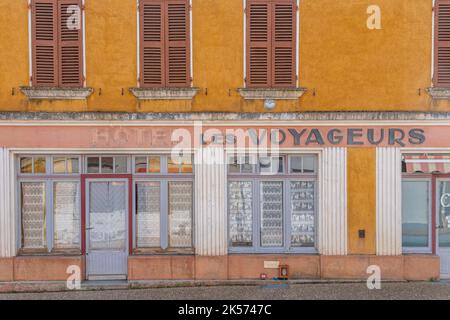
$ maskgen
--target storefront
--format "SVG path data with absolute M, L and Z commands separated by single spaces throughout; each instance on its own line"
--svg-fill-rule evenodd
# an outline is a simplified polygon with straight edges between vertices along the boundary
M 41 280 L 66 280 L 68 266 L 79 266 L 84 279 L 168 280 L 173 279 L 258 279 L 262 274 L 276 278 L 280 266 L 288 265 L 290 278 L 366 278 L 369 265 L 380 266 L 384 279 L 428 280 L 450 275 L 450 145 L 443 137 L 450 133 L 450 121 L 433 119 L 417 120 L 369 119 L 370 114 L 359 115 L 359 119 L 340 119 L 324 114 L 286 120 L 268 115 L 258 120 L 219 120 L 210 115 L 180 115 L 177 120 L 165 119 L 160 115 L 149 115 L 138 120 L 132 115 L 101 115 L 102 119 L 87 119 L 81 115 L 65 121 L 48 118 L 44 121 L 38 113 L 33 119 L 11 121 L 6 114 L 0 125 L 0 281 Z

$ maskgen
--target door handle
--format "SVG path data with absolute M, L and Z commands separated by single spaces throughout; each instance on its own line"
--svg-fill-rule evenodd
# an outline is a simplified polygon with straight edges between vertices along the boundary
M 93 227 L 87 227 L 86 230 L 93 230 L 95 228 Z
M 438 225 L 437 224 L 436 229 L 444 229 L 444 226 L 440 225 Z

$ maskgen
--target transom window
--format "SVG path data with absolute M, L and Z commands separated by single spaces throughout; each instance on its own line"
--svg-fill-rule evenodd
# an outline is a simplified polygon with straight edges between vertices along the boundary
M 234 156 L 229 158 L 228 196 L 229 236 L 230 252 L 270 252 L 315 251 L 317 214 L 316 204 L 317 172 L 317 155 L 278 156 L 274 157 L 257 157 L 253 155 L 246 156 Z
M 87 156 L 87 173 L 92 174 L 123 174 L 128 173 L 128 156 Z

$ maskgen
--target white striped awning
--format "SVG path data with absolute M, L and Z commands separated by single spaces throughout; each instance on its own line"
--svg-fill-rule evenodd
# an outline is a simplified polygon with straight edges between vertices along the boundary
M 405 155 L 404 158 L 406 165 L 406 169 L 407 173 L 450 173 L 450 155 L 446 154 L 438 155 L 430 155 L 424 154 L 422 155 Z

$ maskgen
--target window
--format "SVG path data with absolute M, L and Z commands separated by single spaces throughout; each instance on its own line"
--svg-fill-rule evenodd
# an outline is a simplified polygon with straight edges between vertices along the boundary
M 247 87 L 254 88 L 272 88 L 280 87 L 288 88 L 296 86 L 296 52 L 297 34 L 296 30 L 297 10 L 297 6 L 295 0 L 247 0 L 246 16 L 247 26 L 247 77 L 246 81 Z
M 169 87 L 189 87 L 191 82 L 190 75 L 190 21 L 189 14 L 190 10 L 188 0 L 141 0 L 139 8 L 140 16 L 140 85 L 144 88 Z
M 81 0 L 32 0 L 32 40 L 33 74 L 32 81 L 34 86 L 39 87 L 83 87 L 83 72 L 82 27 Z
M 25 157 L 20 157 L 20 173 L 23 174 L 45 174 L 46 172 L 46 158 L 42 156 L 29 156 Z
M 20 156 L 17 163 L 20 168 L 18 176 L 18 183 L 20 199 L 21 227 L 20 231 L 21 237 L 21 250 L 25 253 L 37 253 L 61 251 L 80 251 L 81 226 L 80 221 L 80 191 L 79 170 L 79 157 L 47 156 Z M 52 171 L 49 175 L 45 173 Z M 46 169 L 48 163 L 49 169 Z
M 431 183 L 429 180 L 409 179 L 404 179 L 402 183 L 402 241 L 404 251 L 428 251 L 431 247 L 430 223 L 431 201 Z
M 230 252 L 270 252 L 315 251 L 316 228 L 317 218 L 316 213 L 317 159 L 315 155 L 292 156 L 259 157 L 254 165 L 249 165 L 257 158 L 253 156 L 238 156 L 229 158 L 228 173 L 228 196 L 229 232 Z
M 125 174 L 129 172 L 128 167 L 128 156 L 87 156 L 87 173 L 92 174 Z
M 436 0 L 435 8 L 435 37 L 434 41 L 435 53 L 434 65 L 435 63 L 434 78 L 434 85 L 437 87 L 443 87 L 450 88 L 450 0 Z
M 170 156 L 138 156 L 134 157 L 135 175 L 135 221 L 136 229 L 135 246 L 138 251 L 148 250 L 155 251 L 168 250 L 191 251 L 193 246 L 193 187 L 192 160 L 186 161 L 180 164 L 173 163 Z

